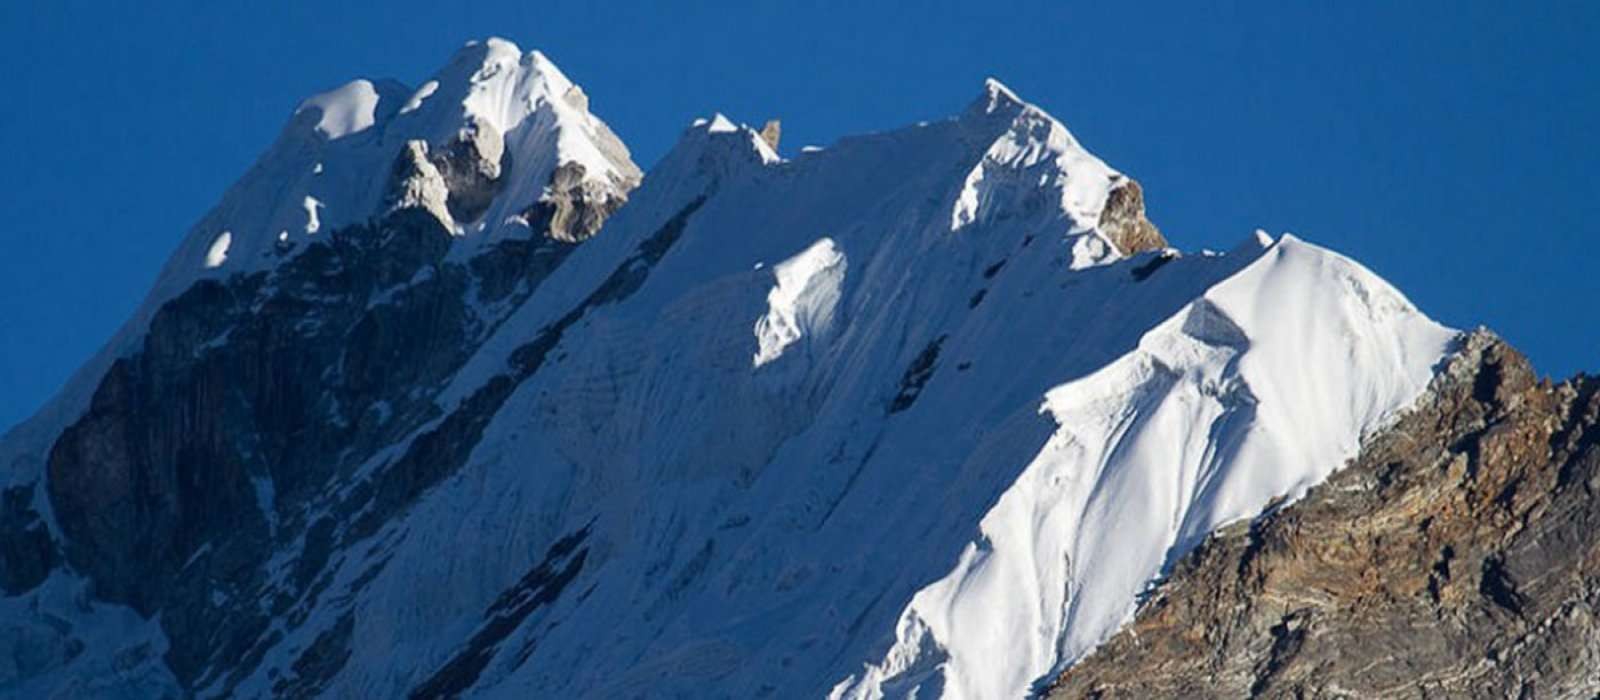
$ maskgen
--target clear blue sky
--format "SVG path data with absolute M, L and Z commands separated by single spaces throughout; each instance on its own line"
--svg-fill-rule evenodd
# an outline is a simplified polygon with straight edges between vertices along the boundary
M 13 2 L 0 4 L 0 155 L 0 430 L 32 413 L 133 309 L 182 235 L 272 140 L 300 98 L 355 77 L 393 77 L 415 86 L 467 39 L 496 34 L 544 51 L 590 94 L 593 105 L 649 167 L 693 117 L 719 110 L 748 123 L 781 116 L 787 148 L 954 114 L 992 74 L 1060 118 L 1100 157 L 1144 182 L 1152 216 L 1179 248 L 1227 247 L 1258 227 L 1290 232 L 1353 256 L 1393 282 L 1436 319 L 1458 327 L 1489 324 L 1522 348 L 1550 375 L 1600 369 L 1600 211 L 1595 165 L 1600 152 L 1599 3 L 1377 2 L 1295 3 L 907 3 L 917 9 L 747 2 L 664 9 L 669 3 L 476 2 L 149 3 Z

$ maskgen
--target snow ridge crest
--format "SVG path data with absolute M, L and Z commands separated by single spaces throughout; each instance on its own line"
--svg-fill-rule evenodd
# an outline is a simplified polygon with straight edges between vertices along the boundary
M 1142 251 L 1166 247 L 1166 242 L 1144 217 L 1142 193 L 1135 181 L 1118 172 L 1086 150 L 1061 122 L 1039 107 L 1026 102 L 998 80 L 989 77 L 978 97 L 966 109 L 961 119 L 1001 130 L 968 175 L 951 214 L 952 232 L 1002 216 L 1034 211 L 1041 203 L 1038 190 L 1043 189 L 1055 204 L 1055 212 L 1069 221 L 1071 232 L 1082 238 L 1075 246 L 1074 267 L 1079 268 L 1100 264 Z

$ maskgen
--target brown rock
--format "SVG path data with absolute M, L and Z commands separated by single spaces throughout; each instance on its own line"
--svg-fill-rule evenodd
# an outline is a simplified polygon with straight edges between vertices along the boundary
M 1134 623 L 1054 681 L 1053 698 L 1255 697 L 1591 697 L 1600 684 L 1600 449 L 1600 379 L 1582 376 L 1558 385 L 1537 381 L 1525 358 L 1500 340 L 1482 331 L 1472 334 L 1412 411 L 1366 443 L 1357 459 L 1299 502 L 1255 520 L 1226 528 L 1187 556 L 1143 604 Z
M 1098 224 L 1099 228 L 1125 256 L 1148 250 L 1159 250 L 1167 247 L 1168 243 L 1158 229 L 1146 218 L 1142 189 L 1135 179 L 1118 176 L 1117 182 L 1108 193 Z
M 771 119 L 766 122 L 760 133 L 760 137 L 775 151 L 778 149 L 781 133 L 781 124 L 779 120 L 775 119 Z
M 553 173 L 542 197 L 523 215 L 530 228 L 550 239 L 564 243 L 579 243 L 595 235 L 606 220 L 627 201 L 627 193 L 637 182 L 605 183 L 586 178 L 586 168 L 578 162 L 562 163 Z

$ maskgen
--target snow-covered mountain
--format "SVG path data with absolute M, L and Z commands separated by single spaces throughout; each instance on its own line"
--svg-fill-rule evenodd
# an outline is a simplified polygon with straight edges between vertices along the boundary
M 1456 338 L 1358 263 L 1288 235 L 1249 234 L 1228 253 L 1176 251 L 1146 218 L 1140 186 L 1087 152 L 1059 121 L 990 80 L 959 115 L 784 156 L 767 137 L 719 115 L 691 124 L 671 152 L 643 178 L 582 92 L 542 55 L 495 39 L 468 46 L 419 88 L 358 80 L 300 104 L 281 137 L 178 248 L 145 305 L 54 401 L 0 442 L 0 694 L 33 697 L 215 696 L 444 697 L 1015 697 L 1027 694 L 1120 629 L 1148 585 L 1212 530 L 1306 493 L 1419 396 Z

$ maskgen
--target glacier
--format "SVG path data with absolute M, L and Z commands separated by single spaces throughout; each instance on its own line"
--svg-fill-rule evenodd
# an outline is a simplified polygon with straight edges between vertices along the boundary
M 363 79 L 305 101 L 275 145 L 180 244 L 144 306 L 49 406 L 0 441 L 5 487 L 61 554 L 43 578 L 0 599 L 0 694 L 37 697 L 202 696 L 1019 698 L 1116 631 L 1169 564 L 1215 529 L 1298 497 L 1354 456 L 1362 440 L 1415 401 L 1458 338 L 1357 262 L 1289 235 L 1251 234 L 1226 254 L 1190 253 L 1119 234 L 1131 180 L 1091 154 L 1060 122 L 991 79 L 964 111 L 948 119 L 854 137 L 785 158 L 750 128 L 720 115 L 692 123 L 662 161 L 642 175 L 578 88 L 542 54 L 496 39 L 469 45 L 420 88 Z M 249 527 L 200 529 L 161 568 L 183 591 L 145 590 L 81 553 L 90 532 L 70 484 L 108 483 L 114 451 L 68 449 L 102 422 L 119 369 L 159 351 L 215 362 L 262 352 L 241 339 L 252 322 L 310 355 L 361 341 L 315 310 L 337 308 L 371 327 L 389 318 L 465 318 L 457 327 L 401 326 L 402 347 L 371 362 L 341 358 L 280 380 L 315 393 L 393 367 L 422 367 L 407 384 L 316 401 L 296 440 L 314 445 L 348 433 L 376 437 L 306 453 L 311 467 L 267 460 L 266 418 L 221 417 L 223 462 L 240 464 L 238 508 Z M 368 244 L 380 247 L 350 258 L 382 270 L 370 291 L 331 301 L 316 256 Z M 205 344 L 174 348 L 166 335 L 196 294 L 237 298 Z M 543 231 L 597 197 L 610 202 L 593 236 Z M 509 260 L 539 274 L 504 294 L 496 271 Z M 199 615 L 225 652 L 203 652 L 184 616 Z M 494 257 L 533 245 L 534 257 Z

